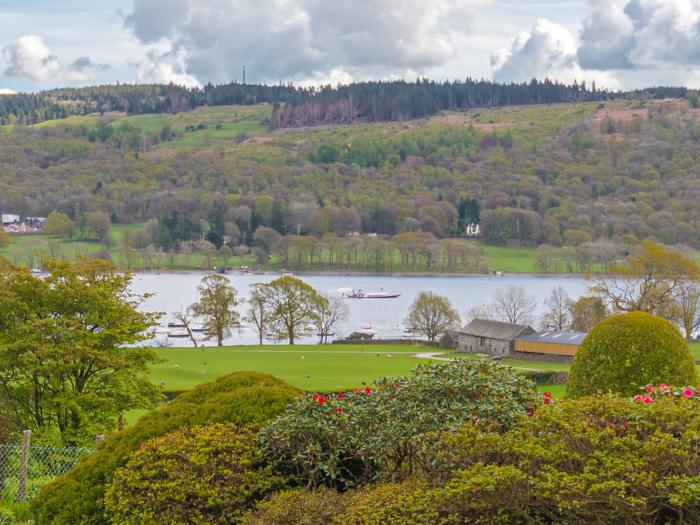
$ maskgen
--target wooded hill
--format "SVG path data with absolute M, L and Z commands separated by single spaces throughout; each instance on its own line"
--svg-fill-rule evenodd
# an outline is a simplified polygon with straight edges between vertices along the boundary
M 273 116 L 273 104 L 209 107 L 173 114 L 128 115 L 114 112 L 50 121 L 36 126 L 0 127 L 0 210 L 25 216 L 45 216 L 55 209 L 80 224 L 88 211 L 106 211 L 116 224 L 149 223 L 140 242 L 175 249 L 179 240 L 207 234 L 218 243 L 224 235 L 251 245 L 258 227 L 301 236 L 347 235 L 354 232 L 384 235 L 420 232 L 440 238 L 463 235 L 466 222 L 480 221 L 486 241 L 496 244 L 585 246 L 595 241 L 630 245 L 643 238 L 700 248 L 700 179 L 699 174 L 700 112 L 687 99 L 617 100 L 441 112 L 433 117 L 416 120 L 268 131 L 267 124 Z
M 419 79 L 415 81 L 366 82 L 316 88 L 299 88 L 292 85 L 257 85 L 233 83 L 190 89 L 173 85 L 113 85 L 54 89 L 35 94 L 20 94 L 0 97 L 0 124 L 32 124 L 68 116 L 117 111 L 131 114 L 174 113 L 205 106 L 275 103 L 275 110 L 269 123 L 271 127 L 294 127 L 324 124 L 352 123 L 358 120 L 373 121 L 389 121 L 406 120 L 433 115 L 438 111 L 529 104 L 543 104 L 606 100 L 610 98 L 651 99 L 686 96 L 686 89 L 659 87 L 625 93 L 613 93 L 575 82 L 569 85 L 547 80 L 524 83 L 499 84 L 490 81 L 467 79 L 463 81 L 438 82 Z

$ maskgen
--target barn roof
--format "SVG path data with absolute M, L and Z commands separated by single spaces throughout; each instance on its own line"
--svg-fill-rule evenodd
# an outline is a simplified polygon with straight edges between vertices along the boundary
M 580 332 L 566 332 L 547 330 L 549 331 L 542 331 L 516 337 L 516 340 L 549 343 L 555 343 L 559 344 L 579 346 L 587 334 Z
M 472 336 L 509 341 L 514 339 L 522 334 L 535 332 L 529 325 L 514 324 L 505 322 L 482 319 L 475 319 L 460 330 L 459 333 Z

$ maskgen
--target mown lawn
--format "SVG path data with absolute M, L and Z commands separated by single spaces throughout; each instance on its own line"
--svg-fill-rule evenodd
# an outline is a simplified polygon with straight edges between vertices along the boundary
M 155 350 L 164 361 L 152 367 L 152 379 L 155 384 L 163 384 L 163 391 L 180 391 L 190 389 L 200 383 L 213 380 L 220 376 L 237 371 L 252 371 L 274 375 L 303 390 L 334 391 L 347 390 L 367 384 L 382 376 L 397 376 L 409 374 L 418 364 L 432 362 L 415 358 L 411 353 L 434 350 L 410 345 L 298 345 L 292 346 L 264 345 L 255 346 L 188 348 L 162 348 Z
M 481 249 L 486 257 L 490 269 L 494 271 L 500 271 L 510 273 L 537 273 L 536 260 L 536 247 L 512 247 L 494 246 L 481 243 Z

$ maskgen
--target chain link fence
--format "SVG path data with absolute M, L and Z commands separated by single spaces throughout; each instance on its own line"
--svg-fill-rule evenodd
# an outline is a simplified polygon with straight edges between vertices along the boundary
M 58 476 L 67 473 L 78 461 L 94 449 L 75 447 L 62 447 L 31 444 L 31 432 L 26 431 L 20 444 L 0 444 L 0 511 L 5 503 L 20 503 L 29 501 L 39 490 L 42 486 Z M 0 525 L 4 525 L 3 513 L 0 512 Z

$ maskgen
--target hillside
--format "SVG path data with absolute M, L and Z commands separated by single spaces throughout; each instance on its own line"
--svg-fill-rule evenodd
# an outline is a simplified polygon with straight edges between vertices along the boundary
M 700 136 L 700 110 L 691 108 L 685 99 L 666 99 L 657 101 L 621 100 L 449 111 L 427 118 L 400 122 L 330 125 L 268 131 L 273 104 L 208 107 L 172 114 L 127 115 L 119 112 L 72 117 L 28 126 L 3 126 L 0 133 L 0 210 L 27 216 L 45 216 L 56 209 L 80 224 L 86 211 L 105 210 L 115 224 L 141 223 L 182 214 L 208 228 L 237 233 L 241 242 L 251 244 L 254 230 L 262 226 L 284 233 L 344 236 L 353 231 L 389 235 L 418 231 L 439 238 L 463 235 L 465 222 L 480 221 L 486 242 L 493 244 L 592 247 L 582 258 L 602 262 L 638 239 L 648 238 L 667 243 L 700 247 L 700 219 L 697 159 Z

